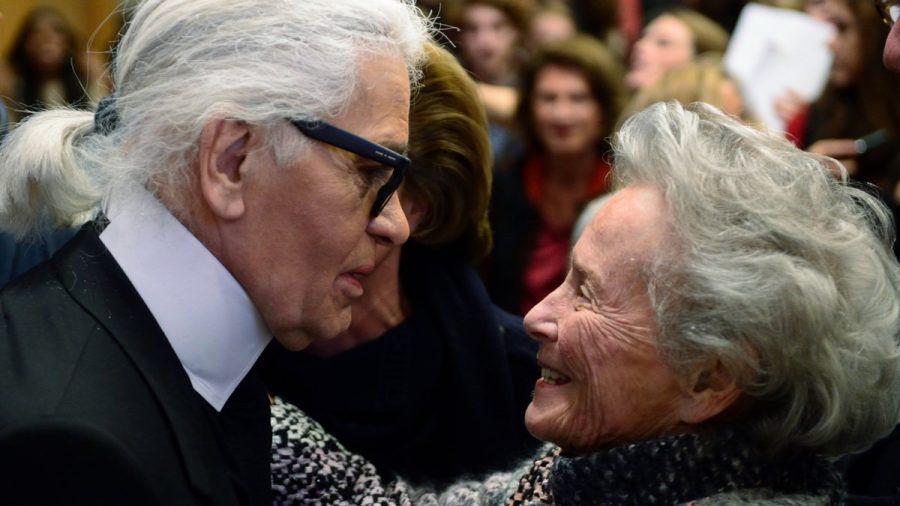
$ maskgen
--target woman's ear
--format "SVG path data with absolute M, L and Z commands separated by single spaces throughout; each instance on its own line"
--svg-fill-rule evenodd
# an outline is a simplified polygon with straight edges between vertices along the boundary
M 714 362 L 703 364 L 695 369 L 687 379 L 679 415 L 682 422 L 692 425 L 699 425 L 719 415 L 735 403 L 741 395 L 741 391 L 736 384 L 732 375 L 717 358 Z
M 231 119 L 216 119 L 206 124 L 201 133 L 199 153 L 199 182 L 200 192 L 207 207 L 213 215 L 225 220 L 236 220 L 244 214 L 244 192 L 246 188 L 244 174 L 244 165 L 250 148 L 252 132 L 245 122 Z

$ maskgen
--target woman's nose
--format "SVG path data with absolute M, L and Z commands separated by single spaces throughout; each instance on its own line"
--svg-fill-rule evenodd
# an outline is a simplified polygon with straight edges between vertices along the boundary
M 558 322 L 560 315 L 560 303 L 557 293 L 562 286 L 546 297 L 529 311 L 524 318 L 524 323 L 527 333 L 533 338 L 539 341 L 551 341 L 556 340 L 558 332 Z

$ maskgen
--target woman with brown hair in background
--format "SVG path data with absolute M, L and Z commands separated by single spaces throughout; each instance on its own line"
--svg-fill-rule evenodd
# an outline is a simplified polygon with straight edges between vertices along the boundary
M 523 314 L 560 283 L 564 276 L 572 226 L 584 203 L 607 190 L 609 165 L 603 155 L 608 149 L 606 137 L 611 134 L 622 108 L 625 94 L 621 79 L 621 66 L 601 43 L 587 36 L 580 36 L 539 50 L 523 71 L 517 117 L 524 134 L 526 154 L 495 173 L 492 219 L 495 247 L 486 269 L 489 291 L 494 301 L 508 311 Z
M 809 151 L 840 159 L 848 169 L 852 178 L 877 185 L 887 200 L 896 203 L 900 168 L 900 96 L 896 93 L 900 86 L 900 75 L 889 72 L 882 64 L 882 47 L 889 28 L 880 21 L 878 12 L 869 3 L 844 0 L 826 0 L 821 7 L 827 21 L 835 26 L 835 35 L 829 45 L 835 54 L 828 85 L 821 98 L 812 104 L 807 113 L 796 116 L 789 126 L 789 132 L 796 135 Z M 876 136 L 864 148 L 855 140 L 877 132 Z
M 79 47 L 74 30 L 58 10 L 48 7 L 39 7 L 28 13 L 15 39 L 8 57 L 14 77 L 10 86 L 11 109 L 19 113 L 20 119 L 38 109 L 65 104 L 79 106 L 86 105 L 88 101 L 85 88 L 88 84 L 87 54 L 84 48 Z

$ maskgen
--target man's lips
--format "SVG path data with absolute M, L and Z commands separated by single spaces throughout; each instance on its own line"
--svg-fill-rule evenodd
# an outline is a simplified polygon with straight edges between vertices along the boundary
M 355 276 L 363 277 L 371 273 L 374 269 L 374 262 L 369 262 L 371 263 L 366 263 L 346 273 Z
M 355 298 L 361 296 L 364 292 L 364 288 L 362 284 L 363 279 L 374 270 L 374 264 L 368 263 L 345 272 L 339 275 L 339 279 L 348 285 L 350 289 L 350 293 L 348 295 Z

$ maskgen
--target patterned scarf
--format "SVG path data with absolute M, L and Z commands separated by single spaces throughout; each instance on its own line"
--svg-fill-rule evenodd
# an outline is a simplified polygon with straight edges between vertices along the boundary
M 735 498 L 746 497 L 760 502 L 783 496 L 796 496 L 800 500 L 814 497 L 830 505 L 842 504 L 845 496 L 843 482 L 831 464 L 823 458 L 806 451 L 784 452 L 776 458 L 769 458 L 755 451 L 744 431 L 728 429 L 710 433 L 685 434 L 644 441 L 583 456 L 572 457 L 562 456 L 558 447 L 535 462 L 519 482 L 517 490 L 506 502 L 506 506 L 520 506 L 546 504 L 585 505 L 669 505 L 685 503 L 721 494 L 733 494 Z

